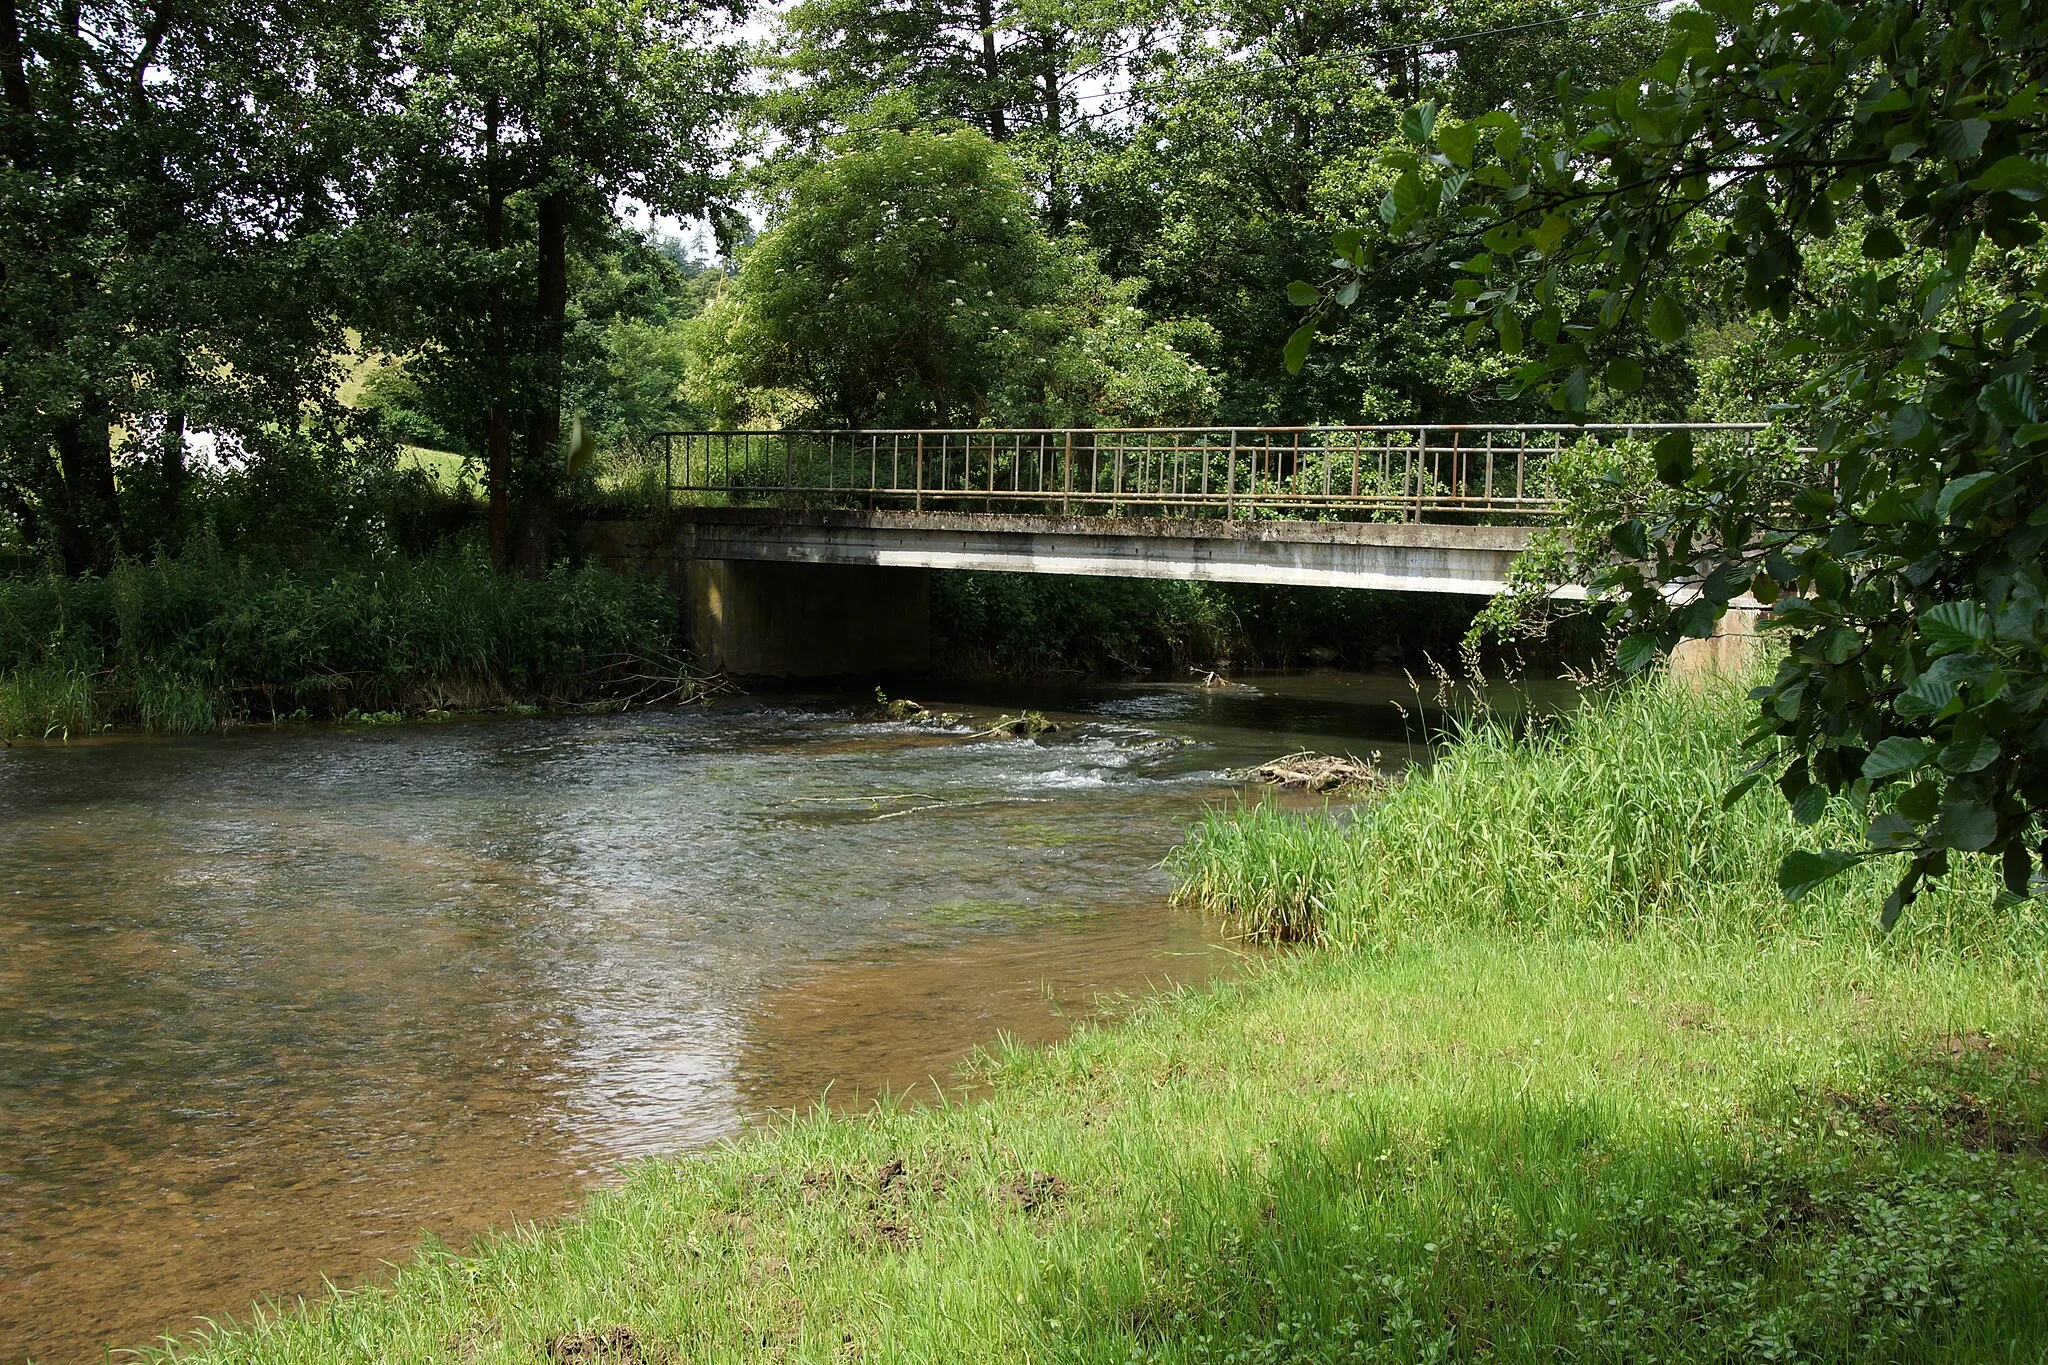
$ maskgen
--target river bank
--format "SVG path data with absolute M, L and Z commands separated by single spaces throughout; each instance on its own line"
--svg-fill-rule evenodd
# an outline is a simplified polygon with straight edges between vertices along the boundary
M 1282 831 L 1328 854 L 1287 869 L 1282 893 L 1312 907 L 1321 949 L 1283 954 L 1242 981 L 1177 993 L 1047 1050 L 995 1048 L 973 1065 L 982 1096 L 964 1104 L 797 1118 L 700 1156 L 649 1162 L 570 1221 L 501 1235 L 460 1256 L 429 1248 L 391 1283 L 218 1335 L 189 1353 L 204 1361 L 427 1359 L 1181 1360 L 1648 1359 L 2036 1360 L 2048 1341 L 2048 1040 L 2042 1036 L 2045 927 L 2037 908 L 1990 912 L 1987 878 L 1972 873 L 1882 937 L 1856 885 L 1818 905 L 1783 908 L 1770 884 L 1777 844 L 1802 835 L 1760 800 L 1719 811 L 1720 773 L 1739 700 L 1656 690 L 1633 693 L 1529 748 L 1502 736 L 1445 755 L 1357 820 L 1344 845 L 1371 850 L 1376 821 L 1436 835 L 1388 843 L 1406 862 L 1343 853 L 1314 819 Z M 1232 845 L 1214 823 L 1177 858 L 1182 890 L 1229 906 L 1278 846 L 1256 828 Z M 1633 765 L 1659 753 L 1692 765 L 1648 774 Z

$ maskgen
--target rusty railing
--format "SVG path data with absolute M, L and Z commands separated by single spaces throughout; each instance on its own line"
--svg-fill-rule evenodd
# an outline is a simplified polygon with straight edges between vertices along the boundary
M 1697 442 L 1738 454 L 1753 452 L 1762 424 L 1409 425 L 1107 429 L 696 430 L 656 433 L 670 504 L 831 509 L 941 510 L 1042 515 L 1101 515 L 1404 521 L 1541 520 L 1560 510 L 1547 466 L 1561 453 L 1584 441 L 1653 440 L 1669 430 L 1690 430 Z

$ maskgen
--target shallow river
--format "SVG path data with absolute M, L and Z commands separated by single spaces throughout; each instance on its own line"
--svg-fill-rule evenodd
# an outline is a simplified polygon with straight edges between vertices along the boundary
M 385 728 L 253 730 L 196 740 L 111 739 L 0 750 L 0 1361 L 77 1362 L 300 1295 L 378 1275 L 428 1233 L 460 1246 L 482 1227 L 560 1215 L 628 1158 L 703 1144 L 779 1110 L 932 1087 L 977 1043 L 1053 1039 L 1112 995 L 1207 978 L 1237 960 L 1201 923 L 1167 908 L 1159 859 L 1202 806 L 1234 795 L 1220 772 L 1309 746 L 1407 760 L 1417 700 L 1404 679 L 1328 674 L 1262 678 L 1225 691 L 1162 683 L 952 692 L 949 706 L 985 723 L 999 708 L 1044 707 L 1060 728 L 1033 740 L 972 739 L 957 730 L 859 721 L 843 699 L 735 699 L 710 709 Z

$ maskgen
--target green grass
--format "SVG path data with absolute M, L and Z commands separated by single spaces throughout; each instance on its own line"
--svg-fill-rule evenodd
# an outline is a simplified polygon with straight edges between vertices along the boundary
M 986 1090 L 970 1104 L 796 1120 L 699 1156 L 646 1164 L 568 1223 L 501 1236 L 464 1257 L 429 1248 L 392 1283 L 217 1335 L 190 1353 L 201 1361 L 662 1360 L 1245 1362 L 1406 1361 L 2041 1360 L 2048 1351 L 2047 927 L 2036 909 L 1990 915 L 1961 892 L 1884 937 L 1849 899 L 1786 911 L 1769 888 L 1775 850 L 1802 832 L 1765 804 L 1725 814 L 1697 797 L 1717 780 L 1735 701 L 1650 691 L 1626 695 L 1531 743 L 1481 734 L 1346 826 L 1265 813 L 1215 817 L 1176 864 L 1232 909 L 1224 887 L 1318 889 L 1323 948 L 1280 954 L 1241 981 L 1156 1001 L 1048 1051 L 999 1049 L 977 1065 Z M 1625 766 L 1646 755 L 1701 770 L 1645 789 Z M 1226 873 L 1225 862 L 1276 853 L 1308 870 Z M 1518 850 L 1528 875 L 1510 897 L 1487 859 Z M 1304 855 L 1271 840 L 1323 840 Z

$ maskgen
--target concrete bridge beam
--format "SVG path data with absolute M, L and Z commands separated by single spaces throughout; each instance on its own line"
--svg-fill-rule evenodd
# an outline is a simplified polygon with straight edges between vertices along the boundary
M 929 571 L 936 568 L 1205 580 L 1492 596 L 1504 589 L 1508 565 L 1529 540 L 1528 528 L 1421 524 L 1172 518 L 1043 517 L 937 512 L 682 508 L 661 519 L 594 521 L 585 526 L 586 551 L 615 568 L 662 577 L 682 596 L 698 653 L 734 673 L 811 677 L 921 669 L 928 664 Z

